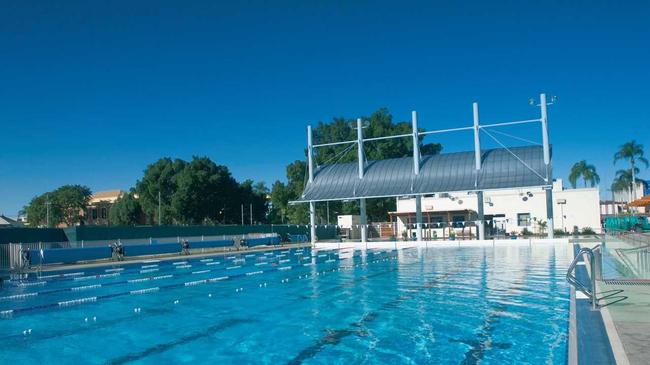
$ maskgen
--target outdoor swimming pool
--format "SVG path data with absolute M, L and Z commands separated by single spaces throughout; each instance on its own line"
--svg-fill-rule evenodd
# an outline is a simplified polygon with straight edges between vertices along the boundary
M 567 363 L 569 287 L 563 279 L 572 256 L 568 244 L 511 245 L 507 246 L 414 248 L 395 251 L 312 251 L 306 248 L 144 263 L 49 273 L 23 281 L 11 280 L 0 292 L 0 362 L 54 364 L 190 363 L 345 364 L 355 363 L 384 364 L 440 363 L 444 364 Z

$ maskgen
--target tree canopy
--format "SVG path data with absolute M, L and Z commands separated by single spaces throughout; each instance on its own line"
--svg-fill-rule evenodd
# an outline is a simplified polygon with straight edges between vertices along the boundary
M 30 225 L 37 227 L 49 224 L 50 227 L 56 226 L 60 224 L 72 225 L 82 222 L 83 211 L 87 205 L 92 193 L 88 187 L 80 185 L 64 185 L 51 192 L 47 192 L 32 199 L 25 209 L 27 214 Z M 49 220 L 48 217 L 48 207 L 49 209 Z
M 268 188 L 262 183 L 255 183 L 250 179 L 240 184 L 236 181 L 226 166 L 218 165 L 207 157 L 194 157 L 189 162 L 179 159 L 163 158 L 148 166 L 142 179 L 137 182 L 135 189 L 144 213 L 149 217 L 150 223 L 154 224 L 158 222 L 159 191 L 160 198 L 161 224 L 190 224 L 219 223 L 226 224 L 241 223 L 241 208 L 244 204 L 245 224 L 250 223 L 250 203 L 253 207 L 253 223 L 266 222 Z
M 581 160 L 573 165 L 570 171 L 569 180 L 573 188 L 576 188 L 577 184 L 577 180 L 582 176 L 585 188 L 588 182 L 592 188 L 593 187 L 600 182 L 600 178 L 596 170 L 595 166 L 587 163 L 586 160 Z
M 126 193 L 116 200 L 112 205 L 109 212 L 109 221 L 115 225 L 134 225 L 138 223 L 143 213 L 142 208 L 138 199 L 136 199 L 133 193 Z
M 148 165 L 144 172 L 143 178 L 136 183 L 135 190 L 138 195 L 141 206 L 144 212 L 151 221 L 150 223 L 158 222 L 159 198 L 160 196 L 160 222 L 164 224 L 171 224 L 173 219 L 171 204 L 171 198 L 176 189 L 176 183 L 175 179 L 176 175 L 182 171 L 187 163 L 179 159 L 173 160 L 170 158 L 162 158 L 152 164 Z

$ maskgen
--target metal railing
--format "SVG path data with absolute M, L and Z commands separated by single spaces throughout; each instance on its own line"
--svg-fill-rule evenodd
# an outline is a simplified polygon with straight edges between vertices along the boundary
M 595 251 L 600 249 L 600 245 L 597 245 L 592 248 L 581 248 L 572 261 L 567 271 L 566 278 L 567 282 L 572 285 L 578 290 L 587 296 L 591 301 L 592 310 L 598 309 L 598 299 L 596 295 L 596 262 L 594 252 Z M 579 281 L 574 273 L 579 261 L 584 255 L 588 256 L 590 267 L 590 287 Z

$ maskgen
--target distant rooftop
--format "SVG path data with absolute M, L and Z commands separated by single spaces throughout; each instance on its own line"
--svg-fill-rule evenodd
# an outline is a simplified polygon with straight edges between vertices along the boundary
M 123 190 L 116 189 L 118 190 L 112 190 L 102 191 L 96 192 L 91 196 L 90 203 L 97 203 L 101 201 L 106 201 L 111 202 L 111 203 L 115 201 L 125 193 Z
M 15 220 L 4 215 L 0 215 L 0 228 L 17 227 L 21 227 L 24 225 L 23 224 Z

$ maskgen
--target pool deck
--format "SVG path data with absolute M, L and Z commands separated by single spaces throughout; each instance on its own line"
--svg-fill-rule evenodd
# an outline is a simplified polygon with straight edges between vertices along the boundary
M 610 363 L 639 365 L 650 363 L 650 281 L 641 280 L 632 285 L 624 282 L 613 283 L 597 280 L 596 283 L 601 317 L 607 333 L 615 361 Z M 588 282 L 588 273 L 589 264 L 577 268 L 579 274 L 581 269 L 585 275 L 580 279 L 584 282 Z M 585 302 L 588 311 L 590 303 L 589 299 L 581 300 L 576 302 Z M 589 346 L 584 351 L 592 351 Z M 588 247 L 594 245 L 584 245 Z
M 611 321 L 620 339 L 623 349 L 630 364 L 634 365 L 650 363 L 650 283 L 647 285 L 614 285 L 599 281 L 597 285 L 599 293 L 605 293 L 611 290 L 624 290 L 621 294 L 601 300 L 603 316 L 611 318 Z

